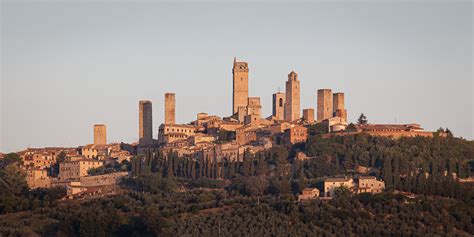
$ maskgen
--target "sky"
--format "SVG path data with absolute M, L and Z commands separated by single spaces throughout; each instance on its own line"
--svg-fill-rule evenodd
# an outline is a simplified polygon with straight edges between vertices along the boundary
M 193 121 L 200 111 L 227 117 L 232 111 L 232 69 L 233 57 L 249 63 L 249 96 L 260 96 L 265 117 L 271 114 L 272 92 L 284 91 L 288 73 L 293 70 L 298 73 L 301 84 L 301 108 L 316 108 L 316 90 L 329 87 L 335 92 L 344 91 L 349 122 L 354 122 L 362 112 L 366 115 L 370 123 L 419 123 L 428 131 L 448 127 L 456 135 L 473 140 L 473 5 L 472 1 L 327 1 L 301 2 L 291 1 L 265 2 L 236 1 L 220 2 L 100 1 L 46 1 L 2 0 L 1 5 L 1 81 L 0 152 L 16 151 L 30 147 L 61 146 L 77 146 L 93 143 L 93 124 L 106 123 L 109 142 L 135 142 L 138 138 L 138 100 L 152 100 L 154 139 L 164 118 L 164 93 L 176 92 L 176 114 L 178 124 Z

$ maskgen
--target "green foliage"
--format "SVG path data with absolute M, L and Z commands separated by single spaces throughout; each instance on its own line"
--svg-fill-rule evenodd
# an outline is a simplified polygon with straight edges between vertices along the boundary
M 0 168 L 4 168 L 11 164 L 23 165 L 23 161 L 22 161 L 20 156 L 16 153 L 9 153 L 4 155 L 3 159 L 0 160 Z
M 368 121 L 365 115 L 362 113 L 359 117 L 357 121 L 358 124 L 367 124 L 368 122 Z

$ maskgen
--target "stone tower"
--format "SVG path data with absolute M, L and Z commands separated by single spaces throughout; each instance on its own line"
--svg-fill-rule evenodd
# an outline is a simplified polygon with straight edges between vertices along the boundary
M 153 133 L 152 122 L 152 102 L 147 100 L 142 100 L 140 101 L 139 102 L 139 143 L 142 144 L 151 144 L 153 140 L 152 131 Z
M 94 145 L 105 145 L 107 144 L 106 135 L 106 125 L 104 124 L 98 124 L 94 125 Z
M 321 121 L 332 117 L 333 115 L 333 101 L 332 90 L 330 89 L 319 89 L 317 92 L 317 122 L 321 122 Z
M 347 110 L 345 109 L 344 94 L 345 93 L 339 92 L 333 94 L 333 116 L 335 117 L 339 117 L 347 121 Z
M 344 93 L 340 92 L 333 94 L 333 112 L 334 112 L 339 109 L 344 109 Z
M 284 120 L 284 114 L 285 98 L 285 94 L 281 92 L 278 92 L 273 94 L 273 100 L 272 115 L 278 120 Z
M 284 113 L 284 118 L 285 120 L 290 122 L 296 120 L 300 118 L 300 82 L 298 79 L 298 74 L 293 71 L 288 74 L 288 80 L 286 83 L 286 97 Z
M 303 109 L 303 119 L 307 122 L 311 124 L 314 123 L 314 112 L 315 112 L 313 108 L 309 108 L 307 109 Z
M 240 106 L 247 106 L 248 94 L 248 73 L 249 71 L 247 62 L 237 62 L 235 57 L 234 59 L 233 68 L 232 73 L 233 71 L 233 114 L 237 113 Z
M 173 93 L 166 93 L 165 96 L 165 124 L 175 124 L 175 94 Z

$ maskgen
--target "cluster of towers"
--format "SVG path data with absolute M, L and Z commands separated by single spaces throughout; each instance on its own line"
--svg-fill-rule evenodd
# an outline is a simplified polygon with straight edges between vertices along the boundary
M 314 116 L 315 110 L 311 108 L 303 109 L 303 117 L 301 117 L 300 98 L 300 83 L 297 72 L 292 71 L 288 75 L 288 79 L 286 82 L 286 89 L 285 93 L 279 92 L 273 94 L 272 101 L 272 116 L 277 120 L 291 122 L 302 118 L 311 123 L 315 121 Z M 238 118 L 241 122 L 245 116 L 260 115 L 260 98 L 256 97 L 249 97 L 248 94 L 249 81 L 248 77 L 249 71 L 248 63 L 244 62 L 237 62 L 234 57 L 233 74 L 233 113 L 238 115 Z M 347 122 L 347 111 L 344 107 L 344 93 L 340 92 L 333 94 L 331 89 L 321 89 L 317 91 L 317 113 L 316 118 L 318 122 L 334 117 L 338 117 Z M 257 107 L 257 110 L 251 109 Z
M 347 111 L 344 107 L 344 93 L 339 92 L 333 94 L 331 89 L 321 89 L 317 91 L 317 112 L 315 121 L 315 110 L 312 108 L 302 109 L 303 115 L 301 117 L 300 100 L 300 83 L 297 72 L 291 71 L 286 82 L 286 89 L 285 93 L 281 92 L 274 93 L 272 99 L 273 104 L 272 111 L 272 116 L 274 120 L 291 122 L 296 121 L 301 119 L 309 123 L 320 122 L 331 118 L 338 117 L 343 121 L 347 121 Z M 233 96 L 232 111 L 235 118 L 241 122 L 257 120 L 261 118 L 261 104 L 260 97 L 249 97 L 249 68 L 247 62 L 238 62 L 234 57 L 233 70 Z M 153 130 L 152 107 L 152 102 L 148 100 L 141 100 L 139 103 L 139 143 L 146 145 L 153 144 Z M 164 125 L 174 125 L 176 122 L 176 99 L 174 93 L 165 93 L 165 108 Z M 106 144 L 106 127 L 102 124 L 94 125 L 94 144 Z
M 152 122 L 153 124 L 152 113 L 152 102 L 148 100 L 140 100 L 139 103 L 139 143 L 144 145 L 148 145 L 153 143 L 153 127 Z M 171 125 L 176 123 L 175 116 L 175 93 L 165 93 L 165 124 Z

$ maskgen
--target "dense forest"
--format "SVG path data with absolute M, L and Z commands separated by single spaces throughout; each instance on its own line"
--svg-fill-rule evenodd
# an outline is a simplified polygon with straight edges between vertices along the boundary
M 62 189 L 38 190 L 28 190 L 24 177 L 18 166 L 20 161 L 15 154 L 10 154 L 0 162 L 0 214 L 0 236 L 29 236 L 35 233 L 44 236 L 255 236 L 340 236 L 355 235 L 366 236 L 381 235 L 404 236 L 449 235 L 474 236 L 474 189 L 458 182 L 455 177 L 472 177 L 474 166 L 474 142 L 452 137 L 412 138 L 394 139 L 361 135 L 325 138 L 318 134 L 318 127 L 311 127 L 308 142 L 289 147 L 276 146 L 266 151 L 254 154 L 246 151 L 243 162 L 226 161 L 218 164 L 206 157 L 196 160 L 189 157 L 179 157 L 174 153 L 166 154 L 169 159 L 164 159 L 164 154 L 151 154 L 135 157 L 115 168 L 129 170 L 132 174 L 121 184 L 121 192 L 115 196 L 92 199 L 63 201 L 58 200 L 66 192 Z M 334 199 L 297 203 L 296 196 L 304 187 L 317 187 L 321 189 L 324 178 L 330 176 L 352 176 L 358 173 L 359 167 L 365 167 L 369 174 L 385 179 L 387 192 L 375 195 L 368 194 L 352 195 L 348 190 L 341 188 Z M 416 197 L 410 198 L 391 192 L 395 190 L 401 190 L 414 193 Z M 297 152 L 304 152 L 310 159 L 298 160 L 294 158 Z

